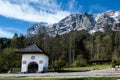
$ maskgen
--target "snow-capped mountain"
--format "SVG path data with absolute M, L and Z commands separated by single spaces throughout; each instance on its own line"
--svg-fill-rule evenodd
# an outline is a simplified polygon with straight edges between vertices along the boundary
M 32 26 L 32 27 L 27 30 L 27 37 L 31 37 L 29 36 L 39 33 L 46 33 L 50 35 L 51 36 L 55 36 L 57 34 L 61 35 L 69 32 L 72 30 L 80 30 L 84 29 L 88 31 L 88 32 L 92 34 L 93 33 L 97 31 L 103 31 L 107 28 L 110 28 L 111 30 L 118 31 L 120 30 L 120 11 L 115 11 L 109 10 L 109 11 L 98 14 L 90 14 L 86 13 L 82 14 L 72 14 L 63 19 L 57 23 L 53 24 L 54 25 L 49 25 L 46 23 L 43 24 L 43 23 L 36 24 Z
M 41 33 L 46 33 L 46 28 L 48 27 L 46 27 L 48 24 L 44 22 L 39 23 L 35 24 L 27 30 L 27 35 L 25 36 L 29 37 L 33 36 L 38 33 L 40 32 Z

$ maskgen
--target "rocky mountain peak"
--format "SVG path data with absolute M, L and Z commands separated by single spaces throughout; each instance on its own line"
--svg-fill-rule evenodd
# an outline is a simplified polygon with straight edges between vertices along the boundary
M 52 25 L 47 25 L 46 23 L 42 23 L 36 24 L 31 27 L 27 30 L 27 36 L 30 37 L 32 35 L 34 35 L 38 33 L 46 33 L 50 35 L 51 36 L 55 36 L 57 34 L 61 35 L 69 32 L 72 30 L 80 30 L 84 29 L 88 31 L 88 32 L 92 34 L 93 33 L 97 31 L 104 31 L 104 28 L 108 27 L 112 29 L 110 30 L 116 30 L 114 31 L 118 30 L 116 31 L 120 30 L 120 12 L 118 11 L 108 10 L 110 11 L 102 12 L 104 13 L 94 14 L 90 14 L 86 13 L 82 14 L 72 14 L 66 17 L 57 23 L 56 23 Z

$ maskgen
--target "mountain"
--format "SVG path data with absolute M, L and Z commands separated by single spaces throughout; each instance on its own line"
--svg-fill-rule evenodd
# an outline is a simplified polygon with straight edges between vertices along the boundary
M 27 34 L 26 37 L 31 37 L 38 33 L 46 33 L 47 26 L 48 24 L 44 22 L 39 23 L 35 24 L 27 30 Z
M 102 31 L 103 33 L 105 29 L 110 29 L 115 31 L 119 31 L 120 29 L 120 11 L 114 11 L 110 10 L 102 13 L 96 14 L 90 14 L 86 13 L 82 14 L 72 14 L 63 19 L 57 23 L 50 25 L 41 23 L 37 24 L 34 25 L 27 30 L 27 37 L 30 37 L 38 33 L 46 33 L 50 35 L 51 36 L 55 36 L 57 34 L 61 35 L 69 32 L 72 30 L 80 30 L 84 29 L 88 31 L 91 34 L 97 31 Z

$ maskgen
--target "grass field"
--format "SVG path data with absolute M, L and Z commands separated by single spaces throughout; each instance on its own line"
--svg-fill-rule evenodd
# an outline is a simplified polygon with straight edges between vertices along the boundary
M 82 70 L 95 70 L 106 69 L 110 67 L 112 65 L 105 64 L 107 65 L 94 65 L 86 67 L 80 67 L 68 68 L 64 68 L 64 70 L 67 70 L 70 71 L 68 70 L 75 71 L 79 70 L 77 71 Z
M 68 78 L 58 78 L 60 79 L 55 78 L 51 78 L 47 79 L 45 77 L 44 79 L 38 78 L 15 78 L 11 79 L 7 78 L 8 79 L 0 79 L 1 80 L 120 80 L 120 76 L 119 78 L 111 77 L 100 77 L 96 78 L 98 77 L 91 78 L 93 77 L 89 77 L 87 78 L 70 78 L 72 79 Z

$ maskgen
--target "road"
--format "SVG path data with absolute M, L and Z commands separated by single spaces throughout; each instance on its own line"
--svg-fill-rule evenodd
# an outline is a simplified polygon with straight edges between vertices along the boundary
M 104 70 L 97 70 L 82 72 L 71 72 L 57 73 L 35 73 L 21 74 L 0 74 L 0 78 L 72 78 L 87 77 L 120 77 L 120 71 L 115 71 L 110 69 L 106 69 Z

